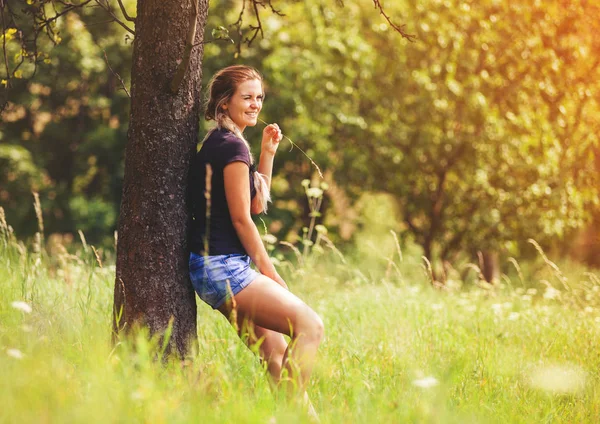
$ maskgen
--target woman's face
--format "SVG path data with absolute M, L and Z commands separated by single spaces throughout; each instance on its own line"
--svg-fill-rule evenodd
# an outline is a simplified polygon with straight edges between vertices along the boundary
M 263 97 L 262 82 L 257 79 L 245 81 L 239 84 L 231 99 L 223 106 L 228 112 L 231 119 L 242 131 L 248 126 L 252 126 L 256 125 L 259 113 L 262 107 Z

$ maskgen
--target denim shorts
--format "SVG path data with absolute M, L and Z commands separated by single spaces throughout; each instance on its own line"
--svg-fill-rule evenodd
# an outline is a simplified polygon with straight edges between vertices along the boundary
M 232 295 L 236 295 L 260 275 L 260 274 L 250 267 L 251 262 L 248 255 L 236 254 L 232 254 L 208 256 L 203 256 L 192 252 L 189 259 L 189 268 L 190 278 L 194 288 L 199 297 L 214 309 L 216 309 L 223 305 Z

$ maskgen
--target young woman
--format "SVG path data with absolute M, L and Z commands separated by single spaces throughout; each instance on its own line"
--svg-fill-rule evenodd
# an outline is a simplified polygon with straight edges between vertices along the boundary
M 193 217 L 189 265 L 191 281 L 200 298 L 233 322 L 241 337 L 250 345 L 261 339 L 260 355 L 274 381 L 279 382 L 284 369 L 293 380 L 295 385 L 302 393 L 310 376 L 319 344 L 323 336 L 323 322 L 314 311 L 290 291 L 270 260 L 251 215 L 266 211 L 268 201 L 274 157 L 282 135 L 277 123 L 269 125 L 263 130 L 260 157 L 257 167 L 243 133 L 245 127 L 256 125 L 264 98 L 261 75 L 254 69 L 246 66 L 230 66 L 216 73 L 209 84 L 209 99 L 204 118 L 216 121 L 216 127 L 209 132 L 191 165 L 190 174 L 191 203 Z M 286 342 L 283 333 L 291 337 L 290 346 Z M 255 264 L 259 273 L 250 267 L 251 262 Z

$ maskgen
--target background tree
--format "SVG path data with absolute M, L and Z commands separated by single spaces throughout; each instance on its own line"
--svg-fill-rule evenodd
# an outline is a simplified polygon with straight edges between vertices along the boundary
M 38 183 L 32 185 L 17 177 L 14 182 L 23 186 L 18 191 L 2 184 L 8 219 L 21 238 L 32 235 L 36 228 L 33 210 L 30 203 L 31 190 L 40 191 L 48 231 L 64 233 L 82 230 L 93 244 L 112 245 L 122 187 L 123 163 L 121 158 L 125 143 L 129 100 L 115 74 L 109 71 L 105 58 L 109 60 L 114 71 L 128 80 L 131 47 L 124 38 L 125 31 L 120 26 L 98 25 L 106 20 L 105 12 L 97 7 L 77 8 L 55 20 L 44 28 L 53 28 L 53 37 L 62 40 L 54 46 L 43 31 L 38 37 L 37 46 L 39 57 L 44 59 L 35 64 L 28 58 L 33 47 L 27 42 L 27 25 L 31 25 L 30 10 L 40 10 L 41 3 L 10 2 L 4 4 L 5 21 L 8 8 L 22 12 L 24 21 L 19 31 L 5 30 L 12 35 L 5 48 L 9 68 L 17 67 L 18 78 L 13 76 L 3 89 L 3 95 L 11 95 L 2 115 L 1 142 L 5 152 L 15 152 L 25 149 L 30 155 L 31 167 L 40 177 Z M 9 206 L 17 203 L 21 204 L 19 208 Z
M 492 252 L 501 249 L 515 255 L 530 237 L 547 246 L 585 224 L 598 201 L 598 179 L 594 163 L 598 141 L 596 132 L 589 130 L 598 126 L 598 88 L 597 39 L 594 31 L 581 23 L 598 11 L 585 2 L 531 4 L 527 2 L 431 2 L 396 5 L 418 23 L 418 42 L 400 46 L 391 39 L 389 26 L 375 22 L 373 10 L 347 4 L 343 14 L 323 1 L 315 8 L 297 4 L 290 15 L 312 17 L 281 30 L 271 43 L 272 54 L 265 60 L 294 111 L 294 116 L 285 118 L 292 124 L 294 137 L 308 141 L 318 163 L 333 171 L 333 179 L 354 199 L 365 190 L 388 192 L 397 199 L 406 231 L 423 247 L 424 255 L 439 264 L 463 258 L 469 260 L 479 251 Z M 349 22 L 360 22 L 359 31 Z

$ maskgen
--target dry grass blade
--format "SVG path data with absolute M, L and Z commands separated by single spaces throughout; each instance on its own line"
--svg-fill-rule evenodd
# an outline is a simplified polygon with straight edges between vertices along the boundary
M 103 268 L 102 262 L 98 251 L 97 250 L 94 246 L 91 246 L 91 247 L 93 251 L 97 262 L 100 268 Z
M 475 264 L 471 263 L 468 263 L 462 267 L 465 269 L 471 269 L 475 271 L 477 273 L 478 279 L 482 280 L 483 279 L 483 275 L 481 271 L 480 267 Z
M 434 277 L 431 263 L 426 256 L 422 256 L 422 258 L 426 264 L 425 269 L 427 272 L 430 279 L 431 284 L 435 286 L 436 284 L 435 278 Z
M 34 205 L 36 216 L 38 223 L 38 230 L 41 236 L 43 237 L 44 231 L 44 226 L 42 212 L 41 204 L 39 196 L 40 195 L 36 192 L 32 192 L 34 197 Z
M 226 280 L 227 284 L 227 287 L 226 287 L 229 298 L 231 302 L 231 311 L 229 319 L 237 334 L 238 331 L 239 333 L 239 328 L 237 318 L 237 303 L 231 287 L 229 279 Z
M 328 237 L 321 233 L 321 237 L 324 241 L 327 246 L 328 247 L 334 251 L 344 264 L 346 264 L 347 263 L 342 253 L 336 248 L 334 244 Z
M 9 232 L 4 209 L 0 206 L 0 233 L 2 237 L 8 239 Z
M 509 257 L 508 260 L 515 268 L 516 270 L 522 285 L 524 285 L 524 280 L 522 272 L 520 267 L 517 261 L 513 257 Z
M 300 251 L 296 246 L 291 243 L 284 241 L 280 241 L 279 244 L 286 246 L 292 249 L 292 250 L 296 256 L 299 263 L 302 263 L 303 260 L 302 255 Z
M 294 146 L 295 147 L 299 150 L 308 158 L 311 163 L 317 170 L 321 179 L 324 179 L 323 173 L 319 167 L 309 155 L 301 148 L 288 137 L 287 136 L 282 134 L 284 138 L 285 138 L 292 144 L 292 150 Z M 263 120 L 259 118 L 260 121 L 266 125 L 268 125 L 268 123 Z
M 398 255 L 401 262 L 403 261 L 403 255 L 401 250 L 399 241 L 396 232 L 392 230 L 390 230 L 390 234 L 391 233 L 393 237 L 395 242 Z
M 82 243 L 84 251 L 88 252 L 88 247 L 84 233 L 80 230 L 78 230 L 78 233 L 80 237 L 80 239 Z
M 600 278 L 593 273 L 589 272 L 585 272 L 584 275 L 590 278 L 591 282 L 596 285 L 599 286 L 600 286 Z
M 528 239 L 528 242 L 534 246 L 547 265 L 553 270 L 555 275 L 559 280 L 562 284 L 566 290 L 570 291 L 571 289 L 567 283 L 567 279 L 562 273 L 557 265 L 548 258 L 540 245 L 536 241 L 532 239 Z
M 386 269 L 385 276 L 386 279 L 389 278 L 390 272 L 391 274 L 391 269 L 394 268 L 401 279 L 403 278 L 402 272 L 401 271 L 397 265 L 393 260 L 393 258 L 389 257 L 386 258 L 388 262 Z

